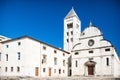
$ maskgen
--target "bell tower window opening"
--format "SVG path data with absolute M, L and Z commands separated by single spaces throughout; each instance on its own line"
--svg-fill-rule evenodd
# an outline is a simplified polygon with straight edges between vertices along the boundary
M 73 28 L 73 23 L 69 23 L 68 25 L 67 23 L 67 27 L 68 29 Z

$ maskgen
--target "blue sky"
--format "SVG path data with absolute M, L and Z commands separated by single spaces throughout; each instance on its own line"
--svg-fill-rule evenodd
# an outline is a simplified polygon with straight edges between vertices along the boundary
M 63 20 L 64 18 L 71 9 L 72 7 L 73 6 L 82 23 L 82 31 L 88 26 L 90 21 L 92 21 L 93 25 L 94 25 L 98 26 L 101 30 L 103 32 L 104 38 L 112 42 L 112 43 L 116 48 L 120 56 L 120 42 L 119 44 L 120 39 L 119 34 L 120 36 L 120 1 L 118 0 L 0 0 L 0 35 L 3 35 L 12 38 L 14 38 L 26 35 L 32 36 L 32 37 L 45 42 L 53 45 L 57 47 L 63 47 Z

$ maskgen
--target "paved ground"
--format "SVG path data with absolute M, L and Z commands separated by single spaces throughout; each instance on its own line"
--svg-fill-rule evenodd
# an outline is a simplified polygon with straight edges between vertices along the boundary
M 0 80 L 120 80 L 120 78 L 116 78 L 110 77 L 112 78 L 102 77 L 74 77 L 60 78 L 29 78 L 31 77 L 27 78 L 23 78 L 21 77 L 19 78 L 0 78 Z

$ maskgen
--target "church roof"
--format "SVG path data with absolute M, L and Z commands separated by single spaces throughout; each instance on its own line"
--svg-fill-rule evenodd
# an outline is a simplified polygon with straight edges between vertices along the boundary
M 85 27 L 85 30 L 82 31 L 80 38 L 86 38 L 96 36 L 102 36 L 103 33 L 101 31 L 98 27 L 93 25 L 91 21 L 89 25 L 86 29 Z
M 79 18 L 76 13 L 73 7 L 72 8 L 68 14 L 66 15 L 65 19 L 75 16 L 79 19 Z

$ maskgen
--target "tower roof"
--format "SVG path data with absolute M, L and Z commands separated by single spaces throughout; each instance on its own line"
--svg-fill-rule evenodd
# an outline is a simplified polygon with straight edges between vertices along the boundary
M 72 8 L 66 16 L 65 19 L 76 16 L 78 18 L 79 20 L 79 18 L 76 13 L 73 7 Z

